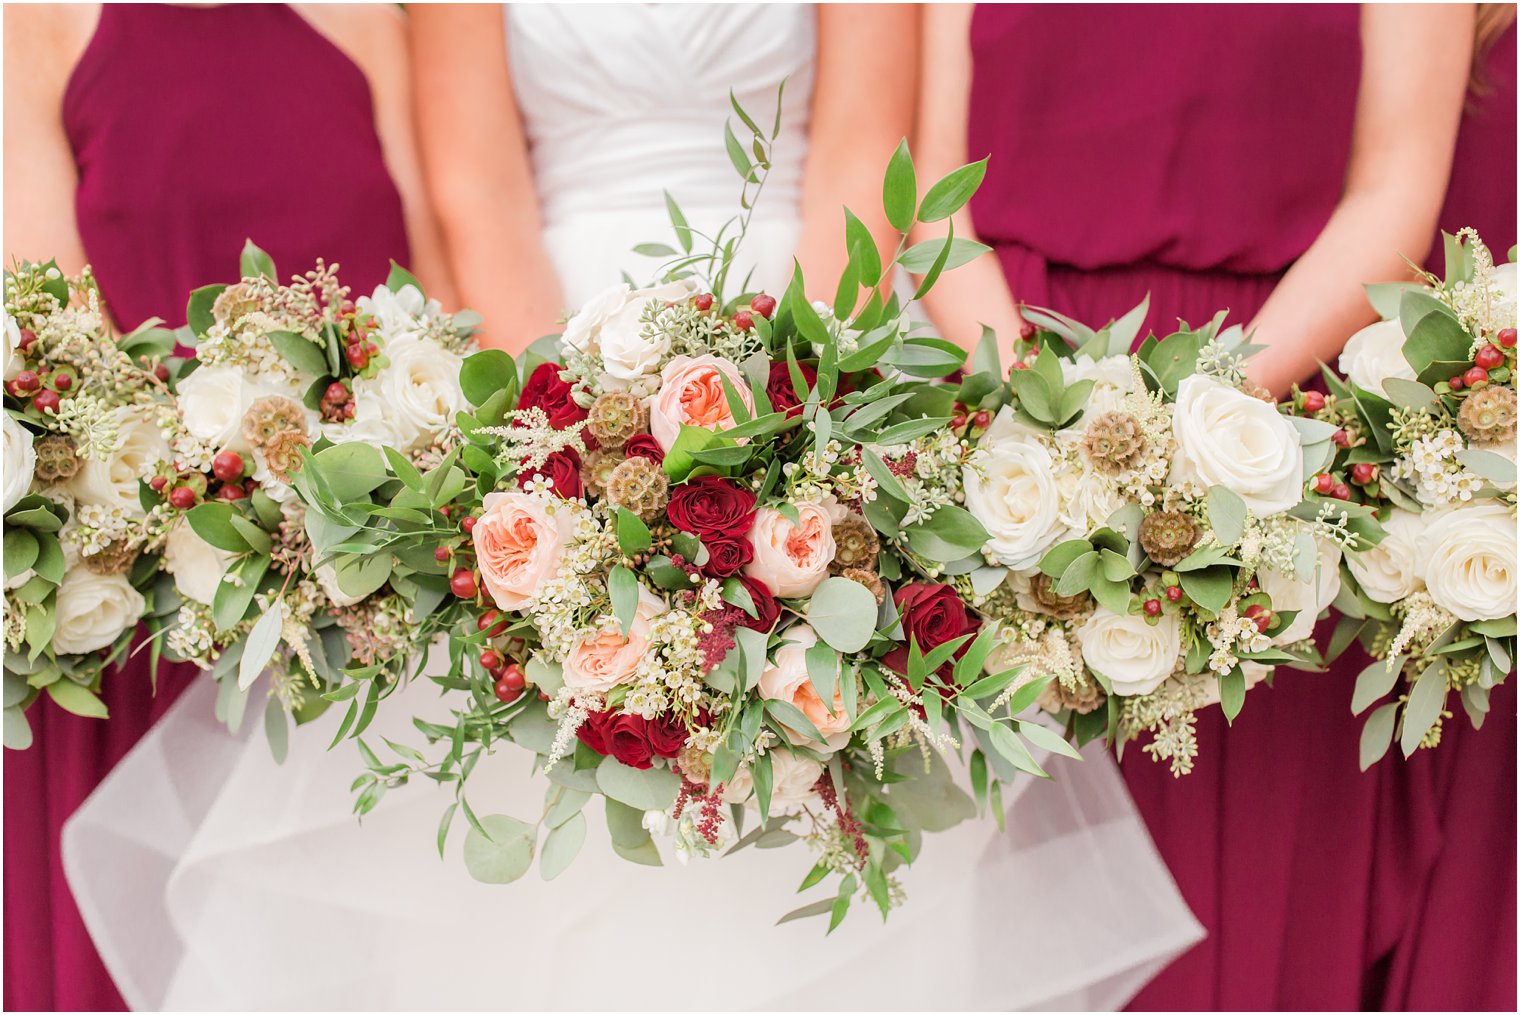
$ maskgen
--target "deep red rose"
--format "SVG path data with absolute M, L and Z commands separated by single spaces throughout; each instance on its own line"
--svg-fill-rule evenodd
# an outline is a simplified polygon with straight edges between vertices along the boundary
M 651 434 L 639 434 L 630 438 L 624 445 L 624 452 L 627 458 L 638 457 L 644 457 L 658 464 L 663 462 L 665 454 L 663 449 Z
M 587 418 L 588 412 L 576 404 L 572 396 L 572 386 L 560 378 L 561 365 L 553 363 L 543 363 L 535 369 L 522 389 L 517 406 L 519 410 L 540 408 L 547 414 L 550 425 L 557 429 L 564 429 Z
M 754 602 L 757 616 L 752 618 L 746 611 L 739 609 L 739 623 L 743 626 L 762 633 L 769 633 L 775 626 L 779 619 L 780 607 L 770 590 L 761 582 L 748 576 L 740 575 L 737 579 L 749 593 Z
M 751 529 L 756 513 L 756 499 L 753 493 L 736 485 L 732 481 L 716 476 L 703 476 L 688 481 L 671 491 L 667 512 L 670 522 L 680 530 L 697 535 L 705 541 L 710 537 L 726 537 L 737 540 Z
M 577 731 L 578 738 L 599 755 L 612 755 L 621 763 L 637 769 L 647 769 L 651 767 L 653 757 L 673 758 L 686 743 L 685 727 L 672 717 L 662 717 L 651 722 L 637 715 L 602 712 L 591 714 Z
M 926 654 L 938 646 L 962 636 L 976 633 L 980 628 L 981 620 L 973 615 L 950 586 L 932 583 L 919 582 L 902 585 L 893 596 L 901 618 L 905 644 L 894 648 L 883 659 L 883 663 L 894 670 L 906 673 L 909 654 L 908 644 L 916 640 L 920 651 Z M 939 669 L 940 676 L 949 681 L 953 672 L 953 661 L 947 660 Z M 970 644 L 969 640 L 953 653 L 956 660 L 966 652 Z
M 652 766 L 653 750 L 645 734 L 646 721 L 636 715 L 618 715 L 609 725 L 607 739 L 608 752 L 621 763 L 636 769 L 648 769 Z
M 795 391 L 787 361 L 771 363 L 766 389 L 767 397 L 775 411 L 783 411 L 790 415 L 798 413 L 803 400 Z M 813 367 L 799 363 L 798 367 L 810 389 L 816 383 L 817 373 Z
M 543 465 L 535 469 L 520 469 L 517 476 L 518 487 L 525 488 L 533 476 L 541 474 L 552 482 L 553 492 L 566 499 L 580 499 L 584 494 L 581 474 L 582 463 L 578 452 L 573 448 L 565 448 L 549 456 Z
M 705 576 L 715 578 L 724 578 L 734 575 L 753 559 L 753 546 L 746 538 L 709 537 L 703 539 L 703 544 L 708 552 L 708 560 L 700 569 Z
M 645 736 L 651 750 L 657 757 L 674 758 L 686 744 L 687 733 L 684 725 L 672 716 L 662 716 L 645 724 Z
M 587 718 L 577 729 L 577 738 L 596 753 L 604 756 L 609 753 L 607 741 L 608 726 L 615 717 L 612 713 L 604 712 L 590 713 Z

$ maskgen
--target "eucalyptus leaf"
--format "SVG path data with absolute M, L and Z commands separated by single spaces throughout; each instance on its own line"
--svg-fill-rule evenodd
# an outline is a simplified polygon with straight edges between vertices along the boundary
M 479 821 L 487 835 L 472 827 L 467 834 L 463 849 L 464 863 L 471 876 L 481 882 L 491 884 L 505 884 L 519 879 L 531 866 L 536 844 L 534 827 L 519 820 L 503 815 L 487 815 Z

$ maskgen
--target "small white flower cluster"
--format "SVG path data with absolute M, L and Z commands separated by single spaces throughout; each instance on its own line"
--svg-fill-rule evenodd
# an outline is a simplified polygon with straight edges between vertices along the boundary
M 1483 488 L 1485 481 L 1482 477 L 1464 468 L 1457 457 L 1467 446 L 1458 430 L 1445 428 L 1412 440 L 1407 451 L 1396 460 L 1392 471 L 1395 479 L 1410 479 L 1415 483 L 1418 496 L 1422 503 L 1433 506 L 1450 506 L 1469 501 Z
M 1260 630 L 1254 620 L 1239 613 L 1238 604 L 1232 601 L 1223 608 L 1215 619 L 1206 625 L 1205 634 L 1212 649 L 1209 659 L 1209 670 L 1221 676 L 1232 671 L 1239 663 L 1239 652 L 1264 652 L 1271 644 L 1271 638 Z
M 649 650 L 641 661 L 624 704 L 624 710 L 652 720 L 673 709 L 693 714 L 709 696 L 700 676 L 707 669 L 699 640 L 707 623 L 684 609 L 670 609 L 654 618 L 650 623 Z
M 131 516 L 121 504 L 88 503 L 76 506 L 75 524 L 68 526 L 65 531 L 66 538 L 72 541 L 82 556 L 92 556 L 98 554 L 111 544 L 131 537 L 135 522 L 141 520 Z
M 1457 315 L 1463 326 L 1476 337 L 1471 352 L 1475 353 L 1488 340 L 1484 337 L 1502 329 L 1516 326 L 1516 303 L 1511 299 L 1506 299 L 1501 287 L 1491 253 L 1479 238 L 1475 229 L 1467 228 L 1458 232 L 1458 238 L 1470 246 L 1473 253 L 1473 277 L 1471 281 L 1456 281 L 1449 288 L 1435 285 L 1432 294 L 1447 304 Z
M 217 648 L 217 636 L 210 606 L 185 598 L 179 608 L 174 625 L 167 632 L 166 645 L 175 655 L 195 663 L 203 668 L 208 668 L 220 654 Z
M 543 654 L 548 661 L 562 661 L 582 634 L 587 614 L 604 596 L 599 577 L 596 583 L 588 581 L 588 576 L 601 576 L 620 555 L 615 531 L 598 515 L 578 503 L 561 500 L 543 492 L 543 497 L 552 512 L 570 511 L 575 513 L 575 528 L 562 556 L 556 574 L 540 588 L 528 611 L 540 636 Z

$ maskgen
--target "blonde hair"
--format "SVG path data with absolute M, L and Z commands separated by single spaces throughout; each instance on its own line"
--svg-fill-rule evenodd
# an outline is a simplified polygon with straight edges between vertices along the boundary
M 1477 5 L 1475 36 L 1469 84 L 1470 93 L 1477 96 L 1486 95 L 1493 87 L 1485 71 L 1486 58 L 1495 43 L 1516 21 L 1516 6 L 1512 3 L 1482 3 Z

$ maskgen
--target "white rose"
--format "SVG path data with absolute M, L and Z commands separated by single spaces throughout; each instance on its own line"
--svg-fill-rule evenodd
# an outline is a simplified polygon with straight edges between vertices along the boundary
M 430 318 L 441 314 L 441 304 L 435 300 L 427 300 L 416 286 L 408 284 L 393 292 L 384 285 L 377 286 L 371 296 L 362 296 L 356 301 L 357 309 L 372 316 L 375 320 L 383 338 L 389 341 L 399 336 L 416 334 L 423 331 L 425 322 Z
M 1181 381 L 1173 411 L 1173 431 L 1178 443 L 1178 454 L 1173 466 L 1179 480 L 1195 480 L 1205 486 L 1223 486 L 1238 495 L 1251 510 L 1261 517 L 1288 510 L 1302 500 L 1302 450 L 1296 428 L 1270 404 L 1208 377 L 1194 374 Z
M 330 562 L 317 568 L 315 572 L 316 580 L 331 604 L 337 607 L 348 607 L 363 601 L 364 596 L 354 596 L 344 592 L 339 584 L 335 565 Z
M 173 575 L 176 588 L 183 597 L 208 606 L 212 604 L 216 592 L 229 568 L 233 555 L 213 546 L 200 537 L 186 521 L 182 521 L 170 531 L 165 543 L 163 555 L 164 569 Z
M 1515 514 L 1499 501 L 1488 500 L 1431 515 L 1427 527 L 1433 535 L 1424 559 L 1424 579 L 1433 601 L 1464 621 L 1500 619 L 1514 615 L 1517 607 L 1516 572 L 1517 543 Z
M 1127 503 L 1125 491 L 1109 477 L 1097 472 L 1083 455 L 1080 464 L 1068 465 L 1057 474 L 1057 483 L 1061 498 L 1060 519 L 1072 538 L 1083 537 L 1096 529 L 1104 526 L 1112 515 Z
M 228 366 L 204 366 L 197 369 L 178 384 L 179 407 L 186 432 L 214 450 L 232 449 L 242 452 L 250 449 L 242 433 L 243 419 L 250 405 L 257 399 L 273 392 L 254 382 L 239 368 Z
M 647 304 L 652 300 L 679 302 L 695 294 L 697 284 L 689 278 L 635 291 L 625 283 L 605 290 L 587 303 L 567 323 L 563 338 L 565 344 L 581 352 L 600 356 L 603 366 L 602 386 L 613 389 L 624 389 L 659 372 L 661 361 L 669 354 L 670 338 L 662 333 L 646 334 L 640 319 Z
M 67 571 L 56 595 L 55 617 L 57 622 L 51 646 L 59 654 L 75 654 L 95 651 L 110 645 L 124 632 L 136 624 L 146 610 L 145 600 L 122 574 L 98 575 L 81 565 Z
M 405 441 L 389 417 L 389 411 L 385 399 L 376 386 L 357 382 L 354 397 L 355 414 L 353 419 L 339 422 L 321 422 L 320 427 L 322 435 L 335 444 L 357 441 L 375 446 L 403 447 Z
M 982 549 L 989 560 L 1019 570 L 1035 566 L 1046 551 L 1068 532 L 1061 518 L 1062 500 L 1055 475 L 1052 455 L 1033 431 L 1005 422 L 1006 407 L 984 437 L 981 445 L 963 474 L 966 508 L 989 533 L 989 539 Z
M 1501 305 L 1511 308 L 1515 307 L 1517 296 L 1517 265 L 1513 262 L 1508 262 L 1497 266 L 1494 271 L 1494 282 L 1500 294 Z
M 404 336 L 387 343 L 384 352 L 390 362 L 376 377 L 361 379 L 354 383 L 356 399 L 361 395 L 379 398 L 384 407 L 383 415 L 401 441 L 395 448 L 405 453 L 429 443 L 446 429 L 466 406 L 458 381 L 462 359 L 429 339 Z
M 1100 607 L 1077 628 L 1076 635 L 1086 666 L 1109 679 L 1114 693 L 1123 696 L 1143 695 L 1154 691 L 1176 668 L 1181 656 L 1180 625 L 1175 615 L 1165 614 L 1152 626 L 1142 615 L 1132 614 L 1119 615 Z
M 810 758 L 795 754 L 785 749 L 773 749 L 767 755 L 771 762 L 772 790 L 769 811 L 773 814 L 794 814 L 819 800 L 814 788 L 823 773 L 822 765 Z M 725 786 L 722 795 L 725 802 L 743 804 L 753 797 L 753 778 L 748 766 L 741 766 Z
M 3 361 L 3 380 L 10 381 L 24 368 L 24 357 L 20 355 L 21 334 L 18 326 L 13 318 L 6 312 L 0 310 L 4 320 Z
M 1398 319 L 1376 323 L 1361 329 L 1346 342 L 1338 361 L 1338 368 L 1341 374 L 1357 385 L 1377 394 L 1384 394 L 1383 382 L 1389 378 L 1416 380 L 1416 373 L 1402 353 L 1406 339 Z
M 1317 540 L 1318 554 L 1313 575 L 1291 576 L 1268 568 L 1257 573 L 1260 589 L 1270 598 L 1272 611 L 1297 610 L 1294 622 L 1271 638 L 1274 645 L 1290 644 L 1309 638 L 1321 613 L 1331 605 L 1340 591 L 1341 581 L 1339 567 L 1342 556 L 1339 546 L 1324 540 Z
M 1423 546 L 1427 526 L 1425 516 L 1395 507 L 1388 520 L 1382 524 L 1388 534 L 1376 547 L 1346 555 L 1346 562 L 1358 585 L 1374 601 L 1386 604 L 1398 602 L 1425 586 L 1421 577 Z
M 138 517 L 144 514 L 139 497 L 139 481 L 150 474 L 171 455 L 170 448 L 154 421 L 145 415 L 125 406 L 115 412 L 121 444 L 105 460 L 87 459 L 69 482 L 68 488 L 79 504 L 118 507 L 129 517 Z
M 1072 360 L 1059 360 L 1063 378 L 1067 387 L 1080 380 L 1091 380 L 1095 383 L 1083 411 L 1064 433 L 1075 432 L 1079 434 L 1088 421 L 1110 411 L 1122 410 L 1125 396 L 1134 390 L 1134 376 L 1130 356 L 1116 355 L 1095 359 L 1085 356 L 1079 356 Z
M 6 413 L 3 425 L 3 512 L 9 512 L 29 491 L 33 480 L 36 460 L 32 433 Z

